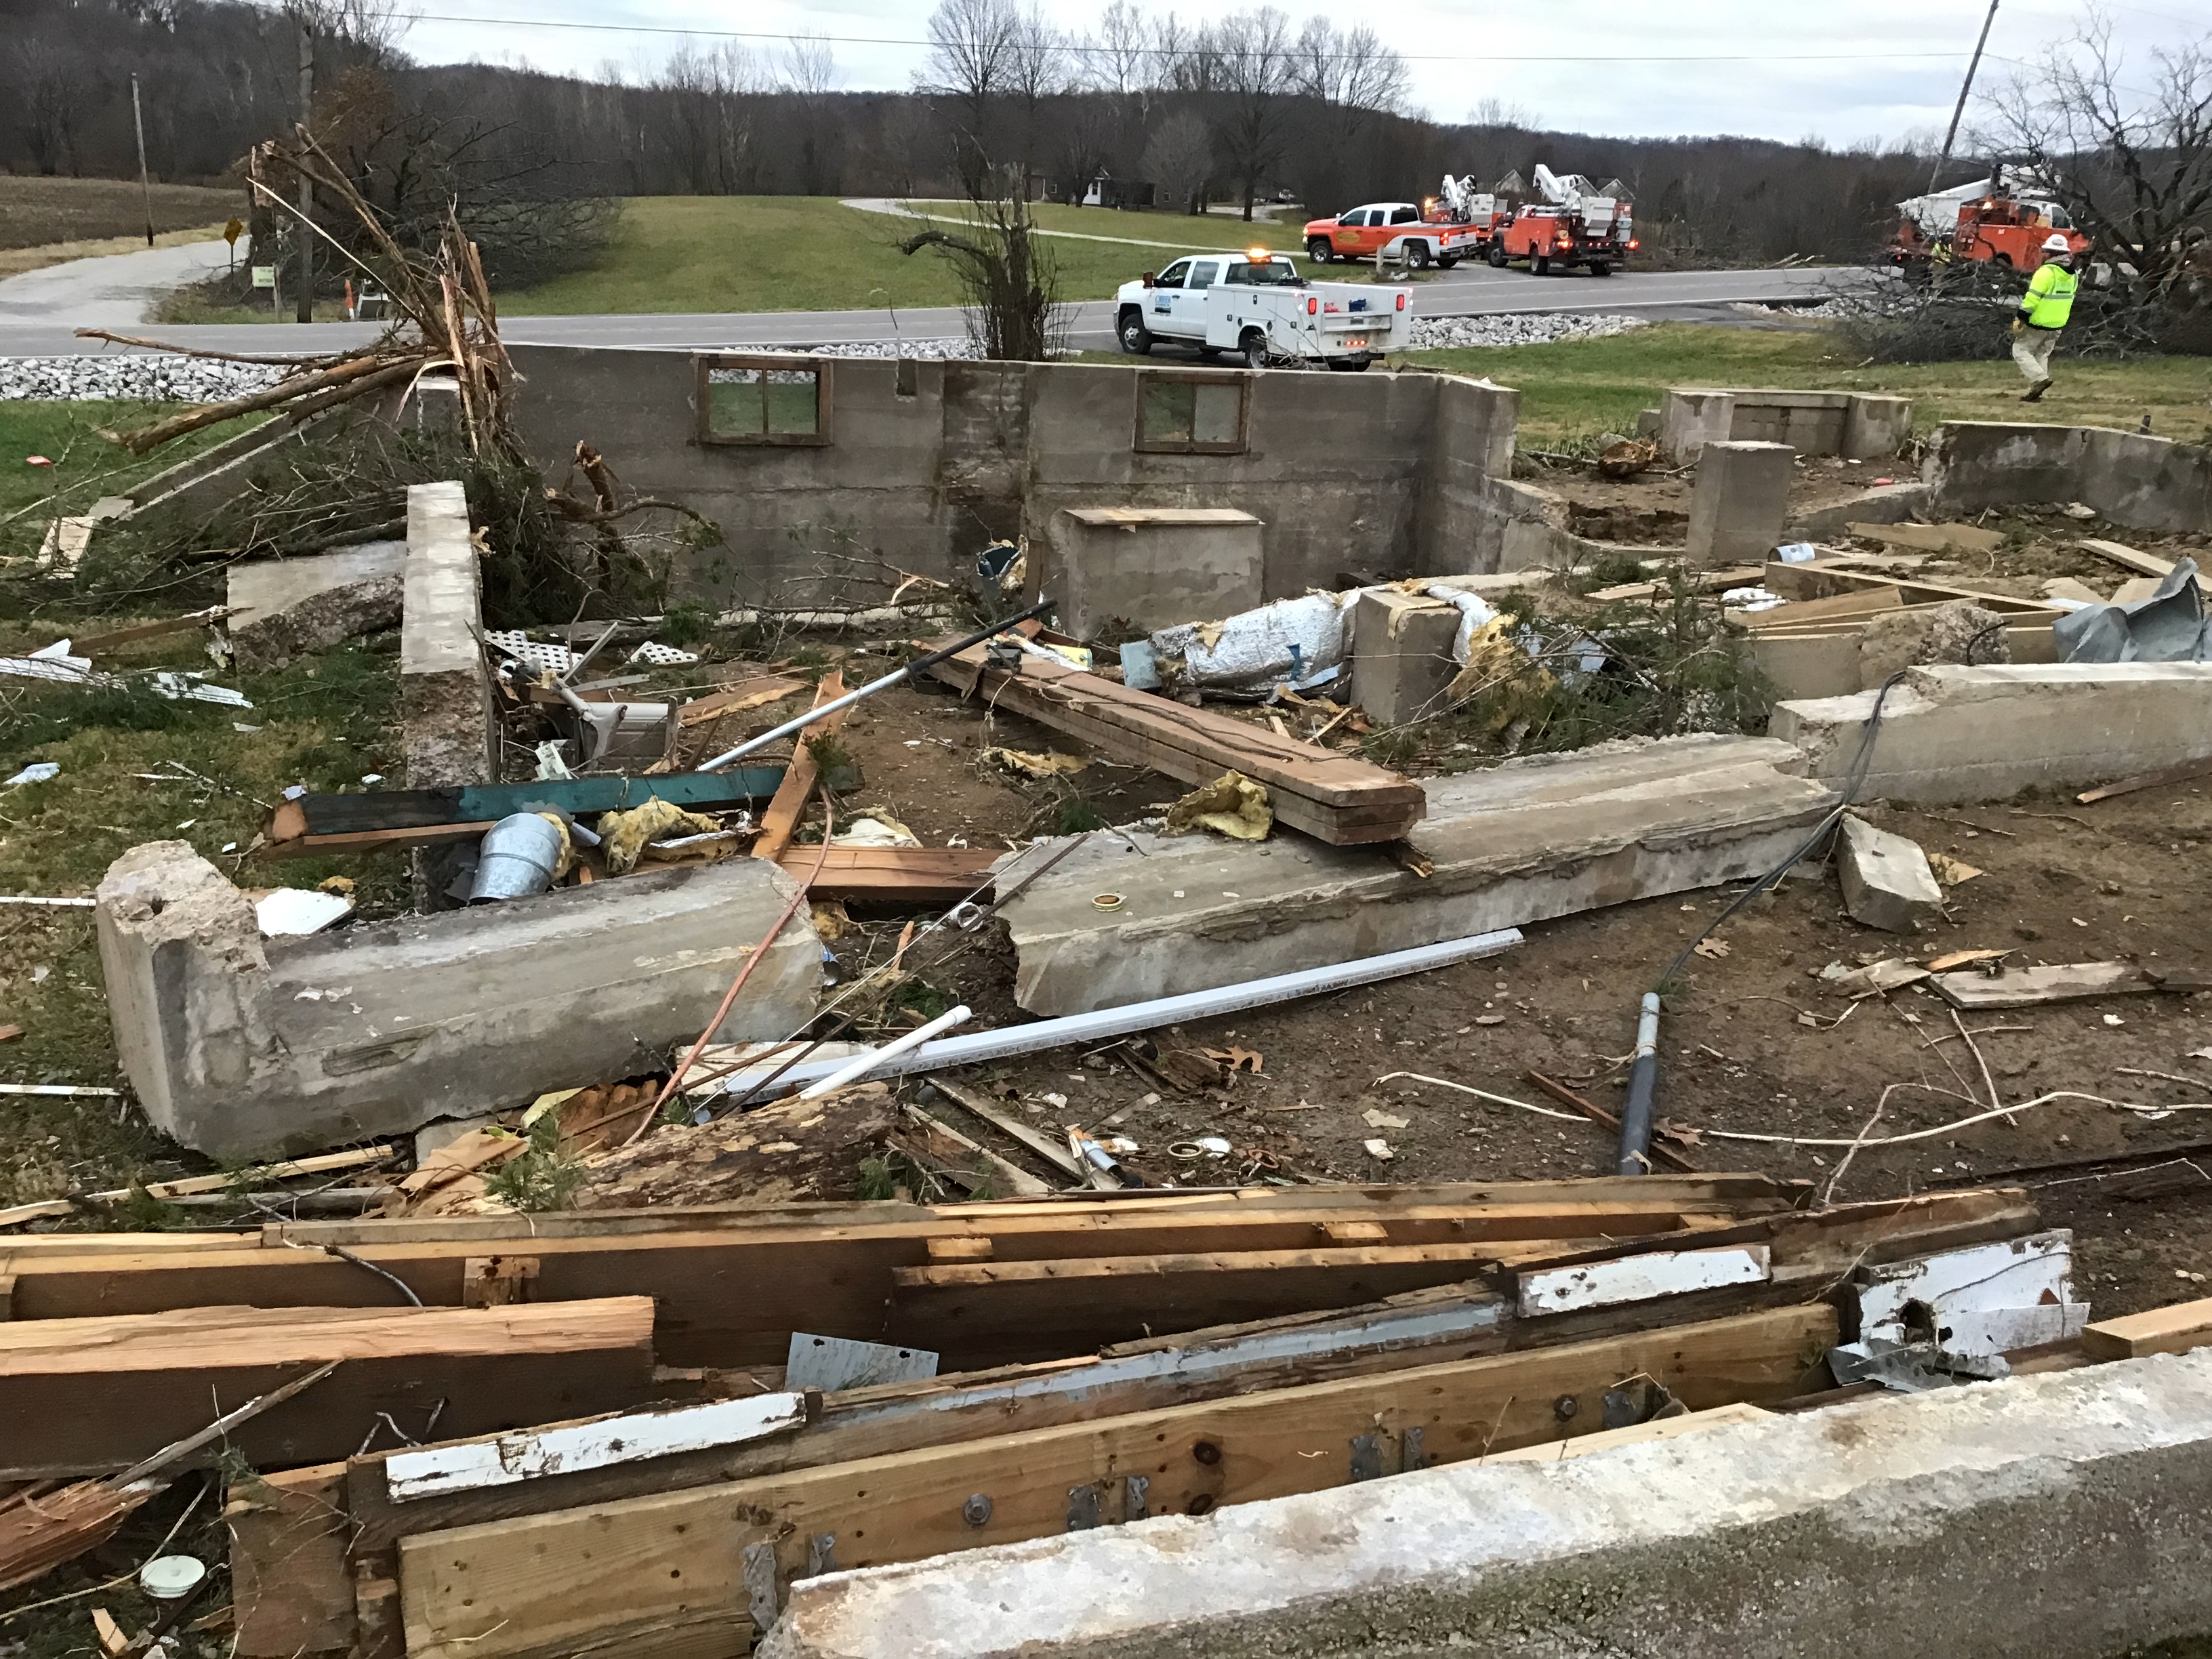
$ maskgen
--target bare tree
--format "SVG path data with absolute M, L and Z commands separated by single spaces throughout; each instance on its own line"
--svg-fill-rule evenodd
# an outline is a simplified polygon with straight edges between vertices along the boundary
M 969 333 L 984 358 L 1002 361 L 1045 361 L 1058 353 L 1064 328 L 1057 301 L 1057 276 L 1050 253 L 1035 236 L 1028 202 L 1019 191 L 994 184 L 970 192 L 974 222 L 958 234 L 932 227 L 906 240 L 901 249 L 908 256 L 928 246 L 939 248 L 948 260 L 966 298 Z M 986 179 L 1005 181 L 1004 169 L 993 169 Z
M 88 89 L 83 83 L 93 65 L 70 61 L 59 48 L 44 40 L 33 39 L 18 45 L 12 52 L 21 94 L 21 123 L 24 142 L 39 172 L 51 176 L 65 168 L 73 174 L 77 171 L 77 133 L 81 94 Z
M 1282 161 L 1296 82 L 1296 58 L 1287 16 L 1270 6 L 1224 18 L 1212 33 L 1212 46 L 1218 58 L 1220 89 L 1228 95 L 1226 112 L 1220 124 L 1227 166 L 1239 189 L 1244 220 L 1249 221 L 1262 184 Z
M 1152 46 L 1152 33 L 1142 13 L 1128 0 L 1113 0 L 1098 13 L 1097 31 L 1083 39 L 1078 69 L 1080 83 L 1088 89 L 1126 98 L 1144 94 L 1158 84 L 1159 64 Z
M 1192 212 L 1201 211 L 1215 163 L 1212 137 L 1206 122 L 1195 113 L 1187 111 L 1173 115 L 1161 124 L 1145 149 L 1141 165 L 1145 177 L 1157 186 L 1162 199 L 1178 203 Z
M 668 98 L 668 118 L 663 125 L 664 141 L 692 194 L 739 194 L 753 176 L 753 101 L 763 87 L 759 68 L 750 53 L 731 41 L 707 48 L 688 41 L 672 53 L 653 85 Z
M 1012 37 L 1013 45 L 1010 60 L 1012 92 L 1021 102 L 1023 118 L 1019 158 L 1026 176 L 1037 154 L 1039 112 L 1045 99 L 1066 88 L 1070 76 L 1067 36 L 1046 19 L 1033 0 L 1028 9 L 1018 15 Z
M 796 134 L 800 185 L 803 193 L 814 196 L 836 193 L 836 158 L 841 156 L 840 136 L 830 104 L 839 76 L 832 49 L 827 36 L 815 31 L 795 38 L 781 56 L 780 88 L 796 103 Z
M 1469 112 L 1467 124 L 1477 129 L 1531 131 L 1535 130 L 1538 118 L 1524 106 L 1509 103 L 1493 94 L 1480 99 Z
M 2125 66 L 2108 17 L 2096 12 L 2076 38 L 2047 50 L 2036 64 L 2016 73 L 1988 99 L 1984 147 L 2012 159 L 2051 193 L 2106 260 L 2135 267 L 2136 292 L 2144 298 L 2164 302 L 2181 284 L 2212 209 L 2212 33 L 2184 46 L 2153 50 L 2148 73 Z
M 1000 100 L 1012 88 L 1017 76 L 1016 60 L 1020 52 L 1021 15 L 1009 0 L 939 0 L 927 23 L 930 52 L 925 75 L 918 80 L 921 89 L 946 97 L 955 107 L 955 146 L 963 176 L 977 179 L 990 149 L 994 118 Z
M 402 9 L 400 0 L 286 0 L 283 14 L 322 40 L 343 42 L 369 61 L 386 64 L 397 58 L 398 44 L 412 27 L 414 17 Z
M 1295 42 L 1295 90 L 1333 109 L 1354 112 L 1360 117 L 1398 111 L 1404 104 L 1410 82 L 1405 58 L 1385 45 L 1371 27 L 1364 24 L 1340 31 L 1323 15 L 1310 17 Z

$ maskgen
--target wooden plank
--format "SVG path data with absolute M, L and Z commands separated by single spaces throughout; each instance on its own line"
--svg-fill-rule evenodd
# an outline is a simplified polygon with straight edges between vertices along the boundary
M 1054 1190 L 1047 1182 L 1014 1164 L 940 1120 L 909 1103 L 902 1107 L 906 1115 L 933 1136 L 949 1141 L 954 1149 L 987 1167 L 994 1178 L 993 1187 L 1016 1194 L 1040 1194 Z M 971 1241 L 943 1241 L 946 1243 L 968 1243 Z
M 750 850 L 754 858 L 780 860 L 813 791 L 818 770 L 809 740 L 829 735 L 843 723 L 844 711 L 839 711 L 800 731 L 795 742 L 793 758 L 763 816 L 761 833 Z M 832 670 L 817 683 L 813 707 L 818 708 L 845 695 L 842 671 Z
M 1127 1475 L 1144 1475 L 1143 1513 L 1182 1514 L 1346 1484 L 1357 1455 L 1382 1474 L 1401 1468 L 1407 1429 L 1421 1430 L 1416 1457 L 1444 1463 L 1559 1437 L 1563 1395 L 1583 1405 L 1567 1423 L 1600 1426 L 1602 1391 L 1640 1373 L 1664 1384 L 1693 1410 L 1799 1393 L 1837 1334 L 1833 1311 L 1821 1306 L 1789 1309 L 1614 1340 L 1469 1360 L 1261 1394 L 434 1534 L 402 1540 L 400 1579 L 410 1659 L 551 1659 L 660 1632 L 745 1638 L 744 1549 L 754 1542 L 774 1542 L 785 1566 L 802 1571 L 808 1540 L 831 1534 L 840 1568 L 862 1567 L 1065 1533 L 1070 1526 L 1071 1493 L 1094 1488 L 1101 1520 L 1111 1524 L 1133 1513 Z M 967 1498 L 981 1492 L 991 1503 L 981 1525 L 963 1516 Z
M 2177 561 L 2136 550 L 2124 544 L 2100 538 L 2084 538 L 2076 544 L 2082 550 L 2141 575 L 2161 580 L 2172 573 Z M 2196 580 L 2200 590 L 2212 592 L 2212 579 L 2200 569 Z
M 2093 1322 L 2085 1328 L 2081 1340 L 2084 1347 L 2095 1359 L 2112 1360 L 2187 1352 L 2212 1344 L 2212 1299 L 2198 1299 L 2138 1314 Z
M 479 838 L 492 828 L 496 820 L 480 820 L 319 836 L 301 835 L 287 839 L 269 838 L 254 854 L 258 858 L 272 861 L 329 854 L 369 852 L 440 845 Z
M 263 832 L 272 845 L 307 839 L 332 851 L 330 837 L 356 838 L 385 832 L 385 842 L 403 838 L 396 832 L 428 830 L 445 835 L 544 805 L 558 807 L 577 816 L 632 808 L 649 799 L 665 799 L 695 810 L 734 810 L 770 797 L 781 784 L 785 768 L 770 765 L 713 773 L 597 775 L 510 784 L 484 783 L 430 790 L 377 790 L 356 793 L 308 794 L 280 805 Z
M 9 1322 L 0 1326 L 0 1421 L 39 1427 L 0 1442 L 0 1479 L 111 1473 L 204 1425 L 211 1413 L 276 1388 L 308 1367 L 334 1359 L 344 1362 L 319 1387 L 234 1429 L 225 1444 L 258 1468 L 276 1468 L 342 1457 L 358 1449 L 385 1413 L 418 1437 L 435 1408 L 441 1429 L 473 1434 L 635 1405 L 653 1396 L 652 1303 L 636 1297 L 589 1303 L 483 1310 L 205 1307 L 175 1313 Z
M 784 700 L 808 689 L 805 681 L 780 675 L 750 678 L 723 690 L 683 703 L 679 710 L 679 725 L 686 728 L 717 717 L 741 712 Z
M 1012 672 L 986 665 L 981 647 L 975 647 L 933 667 L 932 673 L 967 692 L 977 690 L 994 707 L 1022 714 L 1132 763 L 1146 765 L 1188 784 L 1208 783 L 1233 769 L 1267 786 L 1280 820 L 1334 845 L 1401 839 L 1425 813 L 1426 798 L 1419 786 L 1385 769 L 1203 709 L 1185 708 L 1075 668 L 1028 657 Z
M 949 848 L 833 847 L 810 890 L 822 898 L 945 903 L 979 895 L 987 899 L 992 882 L 991 866 L 1004 853 L 990 848 Z M 780 866 L 794 878 L 805 878 L 822 854 L 818 846 L 787 848 L 777 857 Z
M 962 1373 L 827 1395 L 813 1421 L 789 1436 L 579 1474 L 550 1474 L 521 1490 L 512 1487 L 397 1504 L 389 1498 L 388 1467 L 397 1453 L 379 1453 L 351 1461 L 349 1499 L 362 1551 L 384 1552 L 403 1536 L 460 1525 L 870 1457 L 1411 1366 L 1449 1362 L 1504 1350 L 1505 1316 L 1500 1299 L 1481 1289 L 1454 1285 L 1358 1308 L 1200 1331 L 1167 1341 L 1111 1346 L 1094 1359 Z
M 1954 522 L 1932 526 L 1905 523 L 1885 525 L 1853 522 L 1844 526 L 1852 536 L 1922 552 L 1957 551 L 1989 554 L 2002 547 L 2004 541 L 2002 533 L 1967 524 Z
M 2136 964 L 2121 961 L 2012 968 L 1993 976 L 1970 969 L 1932 975 L 1929 982 L 1953 1006 L 1964 1010 L 2012 1008 L 2113 995 L 2149 994 L 2159 988 L 2155 981 Z
M 2144 789 L 2177 783 L 2191 781 L 2212 775 L 2212 756 L 2135 775 L 2076 794 L 2077 804 L 2091 804 L 2102 799 Z
M 1483 1461 L 1486 1463 L 1566 1461 L 1622 1446 L 1674 1438 L 1717 1426 L 1759 1423 L 1768 1419 L 1775 1413 L 1754 1404 L 1737 1403 L 1611 1430 L 1602 1430 L 1548 1443 L 1522 1447 L 1491 1455 Z
M 1008 1114 L 1002 1112 L 975 1091 L 939 1076 L 929 1079 L 935 1089 L 958 1107 L 1000 1131 L 1079 1183 L 1087 1179 L 1088 1171 L 1065 1145 Z
M 157 1200 L 190 1194 L 219 1192 L 240 1185 L 368 1166 L 389 1161 L 398 1156 L 398 1146 L 386 1143 L 347 1152 L 328 1153 L 278 1164 L 258 1166 L 227 1174 L 191 1177 L 144 1184 L 143 1188 L 107 1189 L 85 1194 L 89 1202 L 118 1203 L 128 1200 L 137 1189 Z
M 1731 611 L 1725 613 L 1729 621 L 1750 630 L 1759 631 L 1838 621 L 1860 621 L 1883 612 L 1904 608 L 1904 600 L 1893 588 L 1875 588 L 1862 592 L 1842 593 L 1827 598 L 1790 602 L 1759 611 Z
M 331 1462 L 232 1483 L 234 1496 L 223 1512 L 232 1540 L 233 1604 L 238 1659 L 293 1659 L 297 1656 L 350 1652 L 357 1639 L 355 1582 L 346 1558 L 346 1471 L 343 1462 Z

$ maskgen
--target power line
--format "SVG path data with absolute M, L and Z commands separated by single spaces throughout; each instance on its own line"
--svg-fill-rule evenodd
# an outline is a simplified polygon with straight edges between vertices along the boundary
M 1577 52 L 1568 57 L 1558 52 L 1517 54 L 1397 54 L 1406 62 L 1459 64 L 1547 63 L 1577 65 L 1586 64 L 1686 64 L 1714 63 L 1954 61 L 1968 56 L 1964 51 L 1823 53 L 1771 53 L 1591 54 Z M 844 46 L 881 46 L 927 48 L 936 44 L 921 38 L 841 36 L 805 32 L 780 33 L 529 18 L 495 17 L 418 12 L 407 14 L 415 21 L 461 23 L 469 25 L 785 42 L 817 42 Z M 1070 53 L 1129 56 L 1182 56 L 1186 49 L 1149 46 L 1120 47 L 1072 42 L 1059 48 Z M 1291 51 L 1285 56 L 1306 56 Z

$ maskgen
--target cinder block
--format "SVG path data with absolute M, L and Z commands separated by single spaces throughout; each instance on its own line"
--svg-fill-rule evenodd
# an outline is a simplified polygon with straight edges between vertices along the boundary
M 1355 606 L 1352 694 L 1371 723 L 1390 726 L 1442 708 L 1442 695 L 1459 670 L 1451 648 L 1462 617 L 1459 608 L 1435 599 L 1388 590 L 1362 592 Z
M 1878 829 L 1848 813 L 1843 819 L 1838 866 L 1846 910 L 1862 924 L 1894 933 L 1913 933 L 1921 921 L 1941 915 L 1942 896 L 1923 850 L 1913 841 Z
M 1758 442 L 1705 442 L 1698 456 L 1686 551 L 1690 563 L 1711 568 L 1765 560 L 1778 544 L 1788 512 L 1788 496 L 1796 452 L 1787 445 Z

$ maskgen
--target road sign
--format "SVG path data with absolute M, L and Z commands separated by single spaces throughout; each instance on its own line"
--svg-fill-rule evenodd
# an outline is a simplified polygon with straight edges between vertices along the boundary
M 252 285 L 256 289 L 275 289 L 276 267 L 272 265 L 256 265 L 252 268 Z
M 234 217 L 228 222 L 223 233 L 224 238 L 234 251 L 236 242 L 246 229 L 244 224 L 239 218 Z

